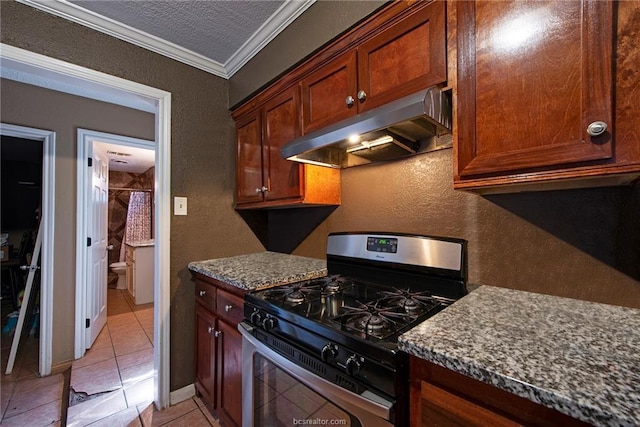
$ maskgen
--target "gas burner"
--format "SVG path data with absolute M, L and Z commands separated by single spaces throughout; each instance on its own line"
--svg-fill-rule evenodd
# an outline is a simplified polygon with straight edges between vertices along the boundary
M 392 307 L 401 307 L 406 313 L 414 315 L 429 311 L 439 304 L 438 300 L 429 292 L 424 291 L 420 292 L 413 292 L 409 289 L 396 289 L 393 291 L 382 291 L 381 293 L 383 296 L 381 300 L 385 306 Z
M 268 291 L 265 295 L 268 300 L 278 300 L 289 305 L 295 305 L 307 302 L 321 294 L 321 284 L 310 282 L 303 282 L 279 286 L 268 290 Z
M 351 285 L 351 280 L 345 277 L 338 275 L 332 275 L 325 277 L 318 280 L 322 285 L 322 290 L 324 294 L 334 294 L 339 292 L 347 286 Z
M 371 336 L 379 339 L 383 339 L 389 336 L 415 318 L 412 315 L 400 310 L 396 307 L 380 306 L 381 300 L 365 303 L 356 300 L 358 307 L 345 306 L 341 308 L 341 313 L 332 320 L 340 323 L 345 329 L 361 333 L 365 337 Z

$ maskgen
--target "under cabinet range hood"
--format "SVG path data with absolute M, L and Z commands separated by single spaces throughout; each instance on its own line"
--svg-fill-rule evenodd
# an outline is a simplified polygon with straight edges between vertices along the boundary
M 281 149 L 281 157 L 294 161 L 335 168 L 343 168 L 396 159 L 410 155 L 452 147 L 451 124 L 452 109 L 448 95 L 436 86 L 430 88 L 350 118 L 295 139 Z

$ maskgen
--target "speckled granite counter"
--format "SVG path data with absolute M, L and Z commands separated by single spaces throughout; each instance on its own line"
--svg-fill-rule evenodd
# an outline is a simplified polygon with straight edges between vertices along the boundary
M 289 283 L 321 277 L 327 275 L 326 261 L 318 259 L 271 252 L 264 252 L 196 262 L 191 262 L 188 266 L 190 270 L 246 290 L 256 290 L 276 285 Z
M 483 286 L 399 338 L 400 348 L 409 353 L 590 423 L 605 426 L 640 426 L 640 310 L 493 287 Z

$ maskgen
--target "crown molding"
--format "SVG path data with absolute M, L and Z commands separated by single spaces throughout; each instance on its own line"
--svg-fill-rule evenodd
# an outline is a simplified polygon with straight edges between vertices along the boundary
M 301 14 L 316 1 L 314 0 L 287 0 L 232 56 L 224 65 L 199 54 L 157 37 L 78 6 L 65 0 L 15 0 L 21 3 L 87 27 L 194 67 L 223 78 L 228 79 Z
M 313 4 L 317 0 L 285 0 L 284 4 L 226 61 L 224 66 L 230 78 L 234 74 L 282 31 Z

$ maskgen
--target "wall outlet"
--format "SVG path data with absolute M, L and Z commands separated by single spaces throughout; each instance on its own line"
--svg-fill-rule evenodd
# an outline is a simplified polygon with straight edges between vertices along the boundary
M 187 198 L 185 197 L 174 197 L 174 215 L 187 215 Z

